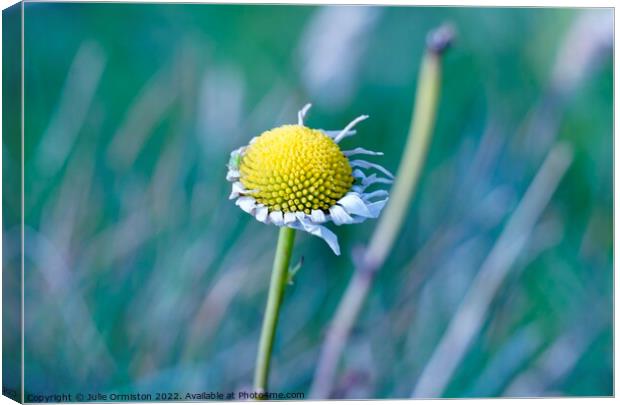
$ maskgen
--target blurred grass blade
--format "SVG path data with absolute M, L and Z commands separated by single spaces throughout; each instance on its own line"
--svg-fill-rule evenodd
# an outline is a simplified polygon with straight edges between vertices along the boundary
M 572 161 L 572 148 L 567 144 L 559 144 L 553 148 L 545 160 L 515 211 L 508 221 L 502 233 L 485 260 L 431 358 L 425 367 L 412 393 L 412 397 L 431 398 L 441 397 L 454 372 L 466 353 L 473 339 L 480 331 L 492 300 L 515 261 L 526 244 L 529 236 Z
M 104 51 L 98 43 L 91 41 L 84 41 L 79 48 L 68 71 L 56 108 L 48 126 L 43 134 L 37 154 L 37 168 L 39 174 L 51 177 L 64 165 L 83 127 L 96 94 L 106 63 L 107 58 Z

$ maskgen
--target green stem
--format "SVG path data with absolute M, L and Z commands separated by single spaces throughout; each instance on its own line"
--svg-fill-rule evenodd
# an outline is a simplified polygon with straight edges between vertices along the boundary
M 270 363 L 276 327 L 279 315 L 279 311 L 287 280 L 287 276 L 295 237 L 295 230 L 288 227 L 281 227 L 280 230 L 271 278 L 267 303 L 261 333 L 255 371 L 254 384 L 255 391 L 259 393 L 263 393 L 267 392 Z
M 408 139 L 397 173 L 396 180 L 390 193 L 390 201 L 384 211 L 371 240 L 366 255 L 366 263 L 373 267 L 378 267 L 383 263 L 395 240 L 400 230 L 415 191 L 431 140 L 436 117 L 440 89 L 441 73 L 441 55 L 433 50 L 429 49 L 424 56 L 419 75 L 417 92 Z
M 322 349 L 310 392 L 310 398 L 328 398 L 331 394 L 342 353 L 346 346 L 349 336 L 371 287 L 375 273 L 383 264 L 401 230 L 403 223 L 411 204 L 432 137 L 436 116 L 440 91 L 441 73 L 441 56 L 453 40 L 454 32 L 450 26 L 444 25 L 431 32 L 427 40 L 427 47 L 419 74 L 417 90 L 408 139 L 401 160 L 394 184 L 390 193 L 390 199 L 380 218 L 364 256 L 358 265 L 330 324 L 330 329 Z

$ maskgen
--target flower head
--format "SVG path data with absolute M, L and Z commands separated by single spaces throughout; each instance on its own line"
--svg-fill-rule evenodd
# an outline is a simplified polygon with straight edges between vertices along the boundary
M 338 143 L 344 138 L 355 134 L 354 126 L 369 117 L 364 115 L 357 118 L 340 131 L 326 131 L 304 127 L 304 118 L 311 105 L 307 104 L 298 114 L 298 125 L 285 125 L 265 132 L 251 140 L 249 144 L 232 152 L 228 166 L 227 180 L 233 183 L 230 199 L 236 199 L 236 205 L 263 223 L 289 227 L 305 231 L 324 239 L 338 256 L 340 251 L 336 235 L 322 224 L 332 221 L 336 225 L 358 223 L 378 216 L 387 201 L 388 192 L 383 189 L 367 193 L 367 188 L 378 183 L 391 184 L 393 176 L 381 166 L 364 160 L 350 159 L 355 155 L 383 155 L 360 147 L 342 152 Z M 368 169 L 376 169 L 381 175 L 364 173 Z

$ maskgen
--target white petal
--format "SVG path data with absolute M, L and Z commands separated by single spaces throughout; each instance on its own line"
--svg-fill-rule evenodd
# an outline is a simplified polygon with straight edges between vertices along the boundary
M 364 179 L 368 177 L 359 169 L 355 169 L 354 171 L 353 169 L 352 175 L 353 177 L 358 178 L 363 180 Z
M 329 209 L 332 221 L 337 225 L 353 223 L 353 219 L 342 207 L 338 205 L 334 205 Z
M 311 213 L 311 218 L 313 222 L 318 224 L 323 223 L 327 220 L 326 219 L 324 212 L 321 210 L 312 210 Z
M 257 220 L 264 223 L 268 223 L 268 208 L 262 204 L 258 204 L 256 208 L 256 212 L 255 216 Z
M 283 213 L 280 211 L 274 211 L 270 213 L 269 212 L 269 217 L 272 222 L 276 225 L 278 226 L 282 226 L 284 223 L 283 217 Z
M 256 207 L 256 202 L 254 198 L 245 196 L 243 196 L 238 198 L 235 202 L 235 204 L 239 206 L 242 210 L 248 213 L 253 215 L 254 211 Z
M 369 219 L 370 218 L 359 216 L 353 216 L 353 222 L 352 220 L 351 224 L 357 224 L 362 223 Z
M 386 175 L 391 178 L 394 178 L 393 174 L 383 167 L 377 164 L 369 162 L 362 160 L 353 160 L 348 163 L 350 163 L 352 167 L 358 167 L 366 169 L 373 168 L 380 171 Z
M 386 197 L 390 194 L 385 190 L 378 190 L 368 193 L 362 194 L 362 198 L 367 201 L 373 198 L 380 197 Z
M 245 193 L 245 189 L 241 182 L 234 182 L 232 186 L 232 190 L 230 196 L 229 194 L 229 199 L 234 199 Z
M 386 198 L 386 199 L 368 204 L 367 205 L 368 208 L 371 213 L 372 217 L 373 218 L 377 218 L 386 204 L 388 200 L 388 198 Z
M 358 193 L 362 193 L 370 186 L 376 183 L 387 184 L 392 184 L 394 180 L 378 177 L 375 173 L 367 177 L 361 178 L 363 184 L 359 185 L 359 184 L 352 186 L 351 190 Z
M 343 154 L 346 156 L 356 155 L 360 154 L 369 155 L 374 155 L 379 156 L 383 155 L 383 152 L 378 152 L 372 151 L 359 147 L 358 147 L 351 150 L 343 151 Z
M 362 180 L 362 185 L 366 187 L 376 183 L 388 184 L 392 184 L 394 180 L 379 177 L 375 174 L 371 174 L 373 175 L 369 176 Z
M 287 212 L 284 214 L 284 224 L 290 224 L 296 221 L 295 213 Z
M 357 215 L 368 218 L 373 217 L 366 204 L 358 194 L 349 192 L 343 197 L 337 203 L 344 208 L 347 213 Z
M 319 237 L 323 239 L 329 246 L 336 255 L 340 255 L 340 249 L 337 237 L 334 233 L 324 226 L 318 225 L 305 220 L 304 220 L 290 226 L 293 228 L 305 231 L 311 234 Z
M 304 119 L 309 109 L 310 109 L 312 105 L 311 103 L 307 103 L 298 113 L 298 125 L 304 125 Z
M 331 138 L 334 138 L 339 135 L 342 131 L 340 130 L 322 130 L 321 128 L 321 131 Z M 346 136 L 351 136 L 356 134 L 358 132 L 355 130 L 351 130 L 346 133 Z
M 232 182 L 239 180 L 240 176 L 240 174 L 238 170 L 234 169 L 229 169 L 227 173 L 226 178 L 227 181 Z
M 348 136 L 349 136 L 349 131 L 358 123 L 370 117 L 367 115 L 363 115 L 356 118 L 347 125 L 334 139 L 335 142 L 338 143 L 343 139 Z

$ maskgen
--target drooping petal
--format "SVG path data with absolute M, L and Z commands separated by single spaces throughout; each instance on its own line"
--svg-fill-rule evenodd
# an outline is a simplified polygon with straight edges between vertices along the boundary
M 341 206 L 337 205 L 333 205 L 329 210 L 331 218 L 335 225 L 340 225 L 345 224 L 352 223 L 353 219 Z
M 340 132 L 334 139 L 335 142 L 338 143 L 343 139 L 348 136 L 349 136 L 349 131 L 358 123 L 370 117 L 367 115 L 361 115 L 352 121 L 342 130 Z
M 393 180 L 385 178 L 379 177 L 375 174 L 368 176 L 360 177 L 356 177 L 361 180 L 361 184 L 357 184 L 352 186 L 351 190 L 357 193 L 362 194 L 366 189 L 372 185 L 377 183 L 386 184 L 392 184 Z M 358 170 L 360 169 L 355 169 Z
M 361 169 L 357 168 L 353 170 L 352 175 L 355 178 L 362 180 L 362 184 L 369 185 L 375 183 L 379 183 L 390 184 L 394 181 L 390 179 L 380 178 L 374 173 L 368 176 L 361 170 Z
M 294 214 L 298 221 L 299 220 L 305 220 L 307 216 L 304 211 L 298 211 L 300 212 L 295 212 Z
M 377 218 L 386 204 L 388 200 L 388 198 L 386 198 L 386 199 L 368 204 L 367 205 L 368 208 L 371 214 L 371 218 Z
M 304 121 L 305 117 L 306 116 L 308 111 L 311 107 L 312 105 L 311 103 L 307 103 L 298 113 L 298 125 L 304 125 Z
M 376 183 L 387 184 L 392 184 L 394 180 L 385 178 L 379 177 L 375 174 L 372 174 L 372 175 L 365 178 L 362 183 L 366 187 Z
M 268 223 L 268 208 L 262 204 L 258 204 L 256 208 L 255 218 L 259 221 L 264 223 Z
M 372 215 L 367 206 L 367 205 L 357 193 L 349 192 L 337 202 L 341 206 L 342 206 L 347 213 L 357 215 L 364 217 L 371 218 Z
M 382 210 L 385 206 L 388 200 L 386 199 L 384 200 L 365 204 L 370 212 L 370 216 L 369 217 L 351 214 L 352 220 L 349 224 L 358 224 L 364 222 L 370 218 L 377 218 L 380 214 Z
M 269 213 L 269 217 L 273 224 L 277 225 L 275 226 L 280 226 L 284 225 L 283 214 L 281 211 L 274 211 Z
M 320 224 L 318 223 L 323 223 L 326 221 L 326 217 L 322 210 L 312 210 L 311 213 L 311 220 L 315 223 Z
M 353 178 L 354 177 L 362 180 L 367 178 L 367 177 L 363 171 L 359 169 L 354 169 L 352 173 Z
M 316 224 L 306 220 L 301 220 L 289 226 L 295 229 L 302 230 L 319 237 L 324 240 L 336 255 L 340 255 L 340 248 L 338 242 L 337 236 L 330 230 L 324 226 Z
M 353 215 L 352 218 L 352 222 L 349 223 L 352 224 L 357 224 L 362 223 L 368 220 L 370 218 L 359 216 Z
M 284 212 L 284 224 L 290 224 L 296 221 L 296 218 L 294 213 L 290 212 L 286 212 L 285 214 Z
M 352 160 L 348 163 L 350 163 L 352 167 L 359 167 L 365 169 L 373 168 L 380 171 L 390 178 L 394 178 L 394 175 L 389 171 L 380 165 L 362 160 Z
M 234 199 L 238 197 L 244 193 L 246 191 L 242 183 L 237 181 L 233 183 L 232 188 L 231 194 L 229 195 L 229 199 Z
M 240 172 L 238 170 L 234 169 L 229 169 L 227 172 L 226 176 L 226 180 L 230 182 L 233 182 L 239 180 L 240 176 Z
M 385 190 L 377 190 L 372 192 L 363 194 L 362 197 L 364 200 L 368 201 L 373 198 L 382 197 L 386 197 L 390 194 Z
M 252 215 L 253 215 L 254 212 L 256 207 L 256 201 L 253 197 L 243 196 L 238 198 L 235 202 L 235 204 L 241 208 L 244 211 Z
M 321 129 L 320 131 L 321 131 L 327 135 L 329 137 L 333 139 L 334 138 L 339 135 L 342 131 L 340 130 L 325 130 Z M 358 132 L 355 130 L 351 130 L 346 133 L 346 136 L 351 136 L 356 134 Z
M 359 147 L 358 147 L 351 150 L 343 151 L 344 156 L 361 155 L 359 154 L 365 155 L 382 156 L 384 152 L 378 152 L 369 150 Z

